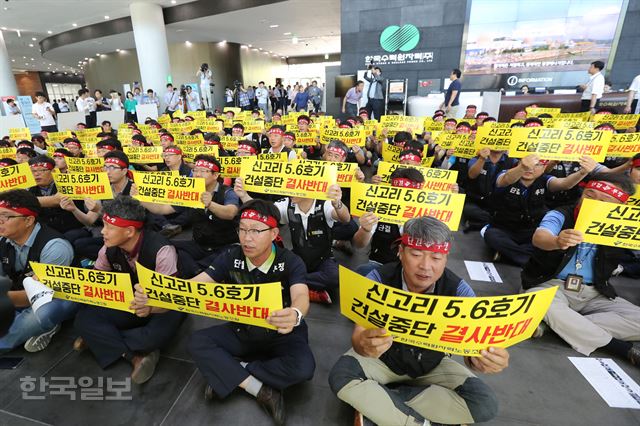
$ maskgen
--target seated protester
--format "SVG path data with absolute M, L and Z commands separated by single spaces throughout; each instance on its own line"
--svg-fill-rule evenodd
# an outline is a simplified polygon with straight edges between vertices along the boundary
M 365 424 L 363 417 L 378 425 L 412 425 L 419 426 L 433 422 L 440 424 L 465 424 L 488 421 L 497 414 L 498 404 L 494 392 L 471 371 L 486 373 L 498 373 L 508 366 L 509 354 L 504 348 L 487 348 L 480 357 L 464 357 L 466 368 L 443 353 L 395 342 L 385 329 L 378 328 L 368 329 L 355 324 L 352 336 L 352 348 L 339 359 L 330 372 L 329 385 L 339 398 L 357 410 L 356 424 Z M 405 223 L 399 250 L 399 259 L 384 265 L 368 274 L 368 278 L 392 287 L 419 294 L 432 294 L 440 296 L 473 297 L 475 293 L 466 282 L 446 267 L 452 234 L 446 225 L 434 218 L 426 216 L 411 219 Z M 391 389 L 392 383 L 400 386 Z
M 16 150 L 16 159 L 17 163 L 26 163 L 30 160 L 38 156 L 38 155 L 35 150 L 25 147 L 24 148 L 20 148 Z
M 76 219 L 72 213 L 61 208 L 60 204 L 61 196 L 57 191 L 52 172 L 55 167 L 55 162 L 52 158 L 42 155 L 29 160 L 30 168 L 36 182 L 36 186 L 30 188 L 29 192 L 36 196 L 42 208 L 39 215 L 39 221 L 64 234 L 83 228 L 83 224 Z M 78 208 L 82 208 L 82 201 L 77 200 L 73 202 Z
M 620 275 L 620 274 L 634 278 L 640 278 L 640 250 L 629 250 L 629 256 L 621 261 L 616 269 L 613 273 L 615 275 Z M 631 169 L 629 173 L 632 183 L 635 185 L 636 193 L 632 195 L 636 198 L 640 198 L 640 179 L 640 152 L 631 159 Z
M 294 160 L 297 158 L 296 152 L 284 146 L 283 136 L 285 132 L 284 126 L 278 125 L 273 125 L 268 131 L 268 135 L 270 147 L 267 153 L 274 153 L 287 152 L 289 161 Z
M 640 340 L 640 308 L 617 295 L 609 281 L 620 260 L 626 257 L 626 250 L 616 247 L 604 246 L 583 242 L 583 233 L 573 229 L 583 199 L 591 199 L 624 205 L 635 187 L 626 175 L 600 174 L 594 175 L 585 188 L 581 198 L 576 204 L 550 211 L 546 214 L 533 236 L 534 252 L 522 272 L 522 286 L 527 292 L 552 287 L 559 287 L 544 320 L 546 324 L 577 351 L 587 356 L 599 348 L 628 359 L 636 366 L 640 365 L 640 346 L 634 346 L 632 342 Z M 533 337 L 543 335 L 544 327 L 539 327 Z
M 470 104 L 471 105 L 467 105 L 463 119 L 474 119 L 476 115 L 477 107 L 476 105 Z
M 74 349 L 79 351 L 88 347 L 103 369 L 123 358 L 132 364 L 131 380 L 137 384 L 145 383 L 152 377 L 159 359 L 159 349 L 168 343 L 178 330 L 184 315 L 180 312 L 148 307 L 140 302 L 140 298 L 136 297 L 130 307 L 136 314 L 92 305 L 82 305 L 75 319 L 74 326 L 79 335 L 74 344 Z M 128 196 L 119 195 L 115 199 L 104 204 L 103 227 L 104 245 L 100 250 L 94 269 L 98 270 L 128 273 L 137 292 L 145 293 L 139 283 L 136 271 L 136 262 L 149 269 L 165 275 L 177 276 L 177 256 L 175 248 L 162 236 L 149 230 L 144 229 L 145 211 L 138 201 Z
M 482 228 L 490 222 L 493 209 L 493 205 L 490 201 L 494 190 L 497 177 L 502 171 L 510 169 L 516 164 L 516 160 L 509 158 L 507 152 L 503 151 L 491 150 L 488 148 L 482 148 L 478 153 L 477 157 L 470 159 L 468 165 L 468 178 L 465 189 L 466 197 L 463 212 L 465 223 L 463 230 L 467 232 L 471 230 L 478 230 Z
M 18 164 L 17 161 L 11 158 L 3 158 L 1 159 L 0 160 L 0 168 L 13 166 Z
M 100 141 L 96 143 L 97 153 L 98 157 L 104 157 L 108 152 L 117 151 L 122 151 L 122 145 L 118 140 L 114 139 L 106 139 Z
M 262 200 L 253 200 L 241 206 L 238 230 L 240 244 L 231 246 L 193 281 L 233 284 L 257 284 L 275 282 L 281 282 L 284 309 L 270 313 L 267 322 L 276 327 L 278 331 L 243 324 L 227 323 L 196 331 L 189 340 L 188 349 L 196 365 L 206 380 L 205 399 L 225 398 L 238 387 L 255 397 L 257 401 L 273 418 L 277 425 L 283 425 L 285 418 L 283 393 L 284 389 L 312 378 L 315 368 L 315 361 L 308 342 L 307 324 L 303 319 L 309 308 L 308 288 L 305 282 L 306 272 L 303 261 L 290 251 L 275 244 L 280 219 L 278 209 L 270 202 Z
M 65 138 L 63 141 L 63 146 L 70 152 L 71 152 L 73 157 L 82 158 L 84 158 L 84 155 L 82 151 L 82 146 L 79 140 L 74 138 Z
M 83 208 L 77 208 L 73 203 L 67 202 L 65 203 L 61 202 L 61 207 L 67 209 L 72 212 L 76 219 L 88 227 L 88 235 L 78 238 L 73 242 L 76 259 L 81 262 L 81 266 L 90 266 L 92 261 L 96 261 L 100 249 L 104 244 L 102 233 L 101 213 L 102 207 L 101 202 L 91 199 L 85 199 Z M 120 195 L 130 195 L 131 187 L 133 183 L 129 178 L 129 160 L 127 155 L 121 151 L 113 151 L 106 154 L 104 158 L 104 170 L 107 174 L 114 198 Z
M 200 196 L 205 208 L 190 208 L 145 202 L 141 203 L 146 209 L 155 214 L 163 215 L 187 213 L 192 229 L 192 240 L 173 241 L 180 255 L 181 269 L 186 277 L 195 275 L 208 266 L 213 259 L 228 245 L 237 243 L 238 239 L 234 221 L 240 203 L 238 198 L 232 189 L 221 183 L 220 173 L 221 167 L 219 162 L 213 156 L 205 155 L 197 155 L 194 160 L 194 166 L 193 173 L 194 177 L 204 178 L 206 191 Z M 137 195 L 137 189 L 134 184 L 132 195 Z
M 523 121 L 527 119 L 527 114 L 526 110 L 518 110 L 514 115 L 513 120 L 523 120 Z
M 36 352 L 45 349 L 53 337 L 60 329 L 61 322 L 72 318 L 80 306 L 76 303 L 56 298 L 34 310 L 23 286 L 23 279 L 33 275 L 29 261 L 47 264 L 69 266 L 73 258 L 73 249 L 60 233 L 47 226 L 38 222 L 38 216 L 42 210 L 36 197 L 28 191 L 20 189 L 0 192 L 0 277 L 7 277 L 13 282 L 7 295 L 16 309 L 16 314 L 8 334 L 0 338 L 0 355 L 23 344 L 27 352 Z
M 112 124 L 109 120 L 104 120 L 101 124 L 102 132 L 105 133 L 110 133 L 114 139 L 117 137 L 117 132 L 116 130 L 112 128 Z
M 34 146 L 36 146 L 31 142 L 26 140 L 16 141 L 16 148 L 18 149 L 22 148 L 26 148 L 34 150 Z
M 315 146 L 303 146 L 303 157 L 307 159 L 314 160 L 319 160 L 322 155 L 322 146 L 318 136 Z M 298 128 L 298 132 L 309 132 L 311 131 L 309 127 L 311 122 L 310 116 L 303 114 L 298 117 L 297 124 Z
M 611 169 L 615 168 L 625 163 L 626 159 L 623 158 L 606 156 L 604 161 L 601 163 L 605 166 Z M 602 123 L 594 128 L 594 130 L 607 131 L 612 132 L 610 133 L 617 134 L 615 127 L 610 123 Z
M 85 123 L 81 122 L 78 123 L 77 123 L 75 131 L 76 130 L 84 130 L 88 127 L 87 126 Z
M 497 122 L 497 119 L 495 117 L 489 116 L 483 120 L 483 125 L 487 123 L 493 123 Z
M 133 146 L 142 147 L 146 147 L 153 146 L 153 144 L 152 143 L 148 141 L 146 137 L 140 133 L 138 129 L 136 129 L 132 132 L 134 133 L 131 138 L 131 145 Z
M 244 128 L 243 124 L 239 123 L 234 123 L 229 134 L 232 136 L 237 137 L 244 137 Z
M 177 171 L 180 176 L 191 177 L 191 168 L 184 162 L 182 150 L 178 146 L 174 145 L 170 145 L 165 148 L 163 148 L 163 152 L 162 156 L 164 161 L 164 164 L 158 168 L 158 171 Z
M 280 214 L 280 224 L 288 225 L 291 235 L 292 251 L 304 261 L 307 272 L 305 282 L 309 288 L 309 297 L 312 302 L 328 304 L 332 303 L 329 291 L 336 291 L 338 287 L 338 265 L 333 256 L 332 247 L 332 227 L 338 222 L 345 224 L 350 222 L 351 218 L 347 206 L 341 201 L 342 191 L 338 185 L 334 184 L 329 187 L 328 195 L 329 199 L 323 202 L 312 198 L 288 197 L 274 203 Z M 234 191 L 244 204 L 252 199 L 243 188 L 242 179 L 238 178 L 235 182 Z
M 68 173 L 68 169 L 65 158 L 68 157 L 72 157 L 71 152 L 64 148 L 58 148 L 53 152 L 53 157 L 55 164 L 55 168 L 61 173 Z
M 549 192 L 546 195 L 545 205 L 550 209 L 554 209 L 568 205 L 575 205 L 581 195 L 581 189 L 579 185 L 577 185 L 565 191 Z M 580 162 L 562 161 L 549 161 L 547 166 L 545 172 L 551 176 L 558 177 L 566 177 L 580 170 Z M 597 168 L 593 171 L 597 171 L 598 167 Z
M 450 132 L 455 132 L 457 124 L 457 120 L 453 118 L 449 118 L 444 121 L 444 124 L 443 131 Z
M 295 141 L 295 134 L 292 132 L 285 132 L 283 136 L 283 143 L 285 147 L 290 149 L 292 150 L 294 149 Z M 301 157 L 308 159 L 305 154 Z
M 485 119 L 489 117 L 489 114 L 486 112 L 481 112 L 477 114 L 476 119 L 476 124 L 477 126 L 481 126 L 484 122 Z
M 451 170 L 455 170 L 458 172 L 457 179 L 458 185 L 463 188 L 466 186 L 466 182 L 468 178 L 468 165 L 469 159 L 457 157 L 454 154 L 454 149 L 448 149 L 440 162 L 439 168 Z M 471 139 L 475 137 L 472 133 L 472 126 L 467 122 L 463 121 L 456 125 L 455 134 L 469 134 Z
M 45 139 L 42 135 L 38 134 L 31 136 L 31 141 L 33 145 L 33 149 L 39 154 L 47 154 L 47 144 Z
M 530 154 L 522 159 L 516 166 L 503 172 L 497 177 L 495 189 L 491 199 L 494 210 L 490 225 L 484 228 L 481 232 L 486 244 L 497 252 L 495 261 L 499 260 L 501 255 L 520 266 L 525 266 L 533 250 L 531 241 L 536 228 L 546 213 L 545 198 L 547 191 L 555 192 L 561 190 L 566 190 L 576 185 L 595 168 L 597 163 L 589 157 L 583 156 L 580 160 L 581 170 L 564 178 L 557 178 L 543 173 L 547 162 L 539 160 L 538 155 Z

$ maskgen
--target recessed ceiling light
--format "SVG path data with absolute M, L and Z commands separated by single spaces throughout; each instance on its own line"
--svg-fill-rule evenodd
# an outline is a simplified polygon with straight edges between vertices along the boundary
M 175 4 L 178 2 L 175 0 L 171 0 L 171 4 Z
M 107 15 L 105 15 L 104 18 L 105 20 L 109 20 L 111 18 Z
M 252 46 L 252 44 L 249 44 L 248 47 L 251 48 Z
M 35 46 L 31 43 L 27 46 L 32 47 L 33 47 Z
M 120 52 L 121 50 L 120 49 L 116 49 L 116 52 Z
M 283 33 L 284 36 L 288 36 L 292 34 L 291 32 L 287 32 Z
M 38 39 L 36 37 L 32 37 L 32 41 L 36 41 Z
M 35 60 L 33 59 L 35 58 L 30 58 L 31 61 Z
M 297 44 L 298 42 L 298 38 L 294 36 L 292 39 L 292 44 Z
M 186 42 L 185 40 L 185 44 L 188 46 L 190 46 L 193 44 L 191 42 L 187 40 Z
M 12 59 L 12 62 L 15 62 L 15 59 Z
M 23 59 L 26 59 L 26 56 L 23 56 Z
M 1 27 L 0 29 L 4 31 L 8 30 L 7 29 L 7 27 Z
M 280 26 L 277 24 L 273 24 L 268 27 L 272 28 L 277 28 Z
M 88 60 L 88 57 L 83 58 L 86 60 Z
M 99 58 L 100 54 L 101 53 L 96 53 L 96 57 L 97 55 Z
M 73 28 L 74 27 L 77 27 L 77 23 L 72 23 Z
M 48 34 L 52 34 L 52 31 L 50 30 L 47 31 Z

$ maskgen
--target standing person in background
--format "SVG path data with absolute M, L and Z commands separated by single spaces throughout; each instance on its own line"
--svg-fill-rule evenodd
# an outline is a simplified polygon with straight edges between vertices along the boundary
M 625 108 L 624 109 L 624 113 L 627 114 L 634 113 L 637 109 L 638 99 L 640 99 L 640 75 L 637 75 L 633 80 L 628 90 L 628 94 Z
M 202 96 L 202 101 L 205 110 L 209 109 L 213 109 L 213 105 L 212 101 L 211 90 L 212 72 L 209 68 L 208 63 L 203 63 L 200 68 L 196 73 L 196 76 L 200 78 L 200 89 Z
M 144 98 L 144 96 L 141 91 L 140 87 L 135 87 L 134 90 L 133 95 L 134 93 L 134 99 L 136 100 L 137 104 L 143 104 Z
M 35 118 L 38 119 L 41 127 L 41 131 L 52 132 L 57 132 L 58 130 L 55 119 L 56 114 L 51 104 L 47 102 L 45 96 L 43 92 L 36 92 L 36 102 L 32 106 L 32 113 Z
M 260 81 L 258 87 L 255 92 L 255 95 L 257 100 L 257 104 L 258 108 L 264 112 L 264 116 L 268 121 L 269 114 L 268 103 L 269 93 L 265 86 L 264 81 Z
M 90 93 L 88 89 L 85 89 L 87 96 L 85 100 L 86 105 L 87 103 L 89 114 L 88 118 L 86 122 L 87 128 L 93 128 L 97 127 L 97 123 L 96 100 L 90 96 Z
M 97 89 L 94 91 L 95 101 L 96 111 L 106 111 L 111 110 L 111 108 L 107 99 L 103 95 L 101 90 Z
M 119 111 L 123 110 L 124 106 L 118 92 L 114 90 L 110 90 L 110 97 L 109 101 L 108 101 L 112 111 Z
M 62 98 L 58 104 L 61 113 L 70 112 L 69 104 L 67 102 L 65 98 Z
M 301 84 L 298 89 L 298 93 L 295 96 L 292 103 L 292 107 L 294 107 L 297 112 L 302 111 L 307 111 L 308 108 L 309 94 L 304 88 Z
M 308 92 L 309 96 L 314 108 L 314 112 L 318 113 L 320 109 L 322 100 L 323 91 L 318 86 L 316 80 L 312 81 L 312 85 L 308 88 Z
M 237 90 L 238 106 L 243 110 L 251 110 L 251 101 L 247 91 L 242 84 L 236 89 Z M 252 93 L 253 95 L 253 91 L 252 89 Z
M 225 106 L 228 107 L 233 107 L 233 96 L 234 98 L 233 92 L 227 85 L 225 88 Z
M 80 89 L 78 92 L 78 98 L 75 103 L 76 105 L 77 111 L 83 113 L 85 116 L 85 122 L 87 125 L 87 127 L 90 127 L 89 124 L 91 120 L 90 116 L 89 103 L 87 99 L 89 95 L 89 91 L 86 89 Z
M 8 106 L 8 115 L 20 115 L 21 113 L 20 109 L 19 108 L 16 104 L 14 99 L 7 99 L 6 103 Z
M 175 112 L 180 99 L 179 100 L 179 95 L 171 83 L 166 84 L 167 91 L 164 96 L 164 102 L 166 106 L 165 113 L 169 114 L 171 118 Z
M 366 107 L 369 118 L 380 120 L 380 118 L 384 113 L 385 108 L 384 101 L 385 96 L 384 79 L 381 73 L 381 68 L 377 66 L 373 67 L 370 65 L 367 72 L 363 77 L 370 83 L 367 94 L 368 100 Z
M 145 104 L 155 104 L 157 109 L 159 109 L 160 103 L 160 101 L 158 97 L 152 89 L 148 89 L 147 92 L 147 96 L 145 99 Z
M 288 85 L 286 91 L 286 95 L 285 104 L 283 112 L 286 114 L 289 106 L 292 102 L 297 92 L 297 86 L 292 87 L 291 85 Z
M 455 118 L 457 114 L 459 103 L 459 97 L 461 89 L 461 84 L 460 79 L 462 72 L 458 69 L 453 69 L 450 75 L 451 82 L 446 92 L 444 102 L 440 105 L 440 109 L 445 110 L 447 117 Z
M 598 107 L 603 93 L 604 93 L 605 79 L 601 72 L 604 67 L 604 63 L 601 61 L 593 61 L 588 70 L 590 77 L 589 81 L 587 83 L 580 86 L 583 91 L 581 99 L 581 111 L 586 112 L 588 111 L 593 115 Z
M 200 97 L 197 92 L 193 90 L 191 86 L 186 86 L 186 98 L 188 111 L 197 111 L 201 106 L 201 102 Z
M 358 113 L 360 101 L 362 97 L 362 93 L 364 86 L 364 81 L 358 80 L 355 86 L 349 89 L 343 99 L 342 106 L 342 113 L 344 113 L 349 117 L 356 117 Z
M 134 97 L 133 93 L 130 91 L 126 93 L 127 98 L 124 103 L 125 113 L 125 122 L 133 121 L 137 123 L 137 119 L 136 108 L 137 102 Z

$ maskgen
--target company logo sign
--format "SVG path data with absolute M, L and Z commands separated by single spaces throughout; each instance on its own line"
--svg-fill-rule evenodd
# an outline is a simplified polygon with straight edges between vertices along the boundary
M 554 79 L 551 77 L 519 77 L 514 75 L 510 75 L 507 80 L 507 84 L 510 86 L 514 86 L 518 84 L 533 83 L 551 83 Z
M 386 52 L 397 52 L 395 51 L 407 52 L 412 50 L 416 47 L 420 40 L 420 32 L 416 26 L 410 24 L 406 24 L 401 27 L 395 25 L 386 27 L 382 32 L 380 36 L 380 45 Z

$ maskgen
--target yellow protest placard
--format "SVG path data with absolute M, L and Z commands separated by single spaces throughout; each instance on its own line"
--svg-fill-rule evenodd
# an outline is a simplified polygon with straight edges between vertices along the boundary
M 454 148 L 454 156 L 462 158 L 470 159 L 475 157 L 478 151 L 475 139 L 469 138 L 460 140 L 458 144 Z
M 201 120 L 203 121 L 196 120 L 196 127 L 205 132 L 217 133 L 223 131 L 223 121 L 219 121 L 216 119 Z
M 406 165 L 381 161 L 378 165 L 377 175 L 381 177 L 381 183 L 386 184 L 390 184 L 390 176 L 397 168 L 413 168 L 419 171 L 423 176 L 425 180 L 423 189 L 438 191 L 450 191 L 456 182 L 457 176 L 457 171 L 453 170 L 437 169 L 429 168 L 421 166 Z
M 622 133 L 618 134 L 613 134 L 607 150 L 606 157 L 621 157 L 626 158 L 633 157 L 635 154 L 640 153 L 640 133 Z
M 174 136 L 174 143 L 181 145 L 200 145 L 204 144 L 204 139 L 203 134 L 199 133 L 193 135 L 185 134 L 178 134 Z
M 470 138 L 470 134 L 459 134 L 446 132 L 442 132 L 437 135 L 434 142 L 444 149 L 452 149 L 462 144 L 464 145 Z
M 215 145 L 179 145 L 179 147 L 183 153 L 183 159 L 188 162 L 192 162 L 196 156 L 201 154 L 213 156 L 217 158 L 219 157 L 219 147 Z
M 443 131 L 444 129 L 444 124 L 443 120 L 438 122 L 434 121 L 429 122 L 425 121 L 424 126 L 424 130 L 427 131 Z
M 385 115 L 380 118 L 380 126 L 388 130 L 388 135 L 391 136 L 395 135 L 398 131 L 406 131 L 412 134 L 421 134 L 424 130 L 424 117 L 400 115 Z
M 331 162 L 325 161 L 325 163 L 336 166 L 337 170 L 337 181 L 338 185 L 342 188 L 350 188 L 353 182 L 356 182 L 355 175 L 359 168 L 357 163 L 343 162 Z M 299 159 L 295 161 L 303 162 L 310 161 L 310 160 Z
M 149 299 L 148 305 L 187 313 L 205 316 L 227 321 L 274 329 L 266 320 L 270 313 L 283 308 L 281 283 L 247 284 L 234 284 L 204 283 L 167 276 L 150 270 L 137 263 L 136 268 L 139 280 Z
M 374 212 L 382 222 L 402 225 L 409 219 L 420 216 L 429 216 L 434 217 L 447 224 L 452 231 L 457 231 L 464 204 L 465 195 L 450 192 L 436 191 L 360 183 L 354 183 L 351 188 L 350 211 L 353 216 L 361 216 L 367 212 Z
M 16 165 L 5 167 L 0 167 L 0 190 L 2 192 L 15 189 L 26 189 L 36 185 L 35 179 L 32 174 L 28 163 L 21 163 Z
M 401 147 L 390 144 L 386 141 L 382 143 L 382 157 L 384 161 L 398 163 L 400 160 L 400 153 L 404 150 Z M 428 150 L 424 150 L 422 156 L 421 165 L 425 167 L 429 167 L 433 164 L 434 157 L 426 157 L 427 151 Z
M 224 107 L 223 112 L 231 111 L 236 115 L 240 113 L 242 111 L 240 107 Z
M 365 328 L 385 328 L 396 342 L 461 356 L 478 356 L 490 347 L 508 347 L 530 338 L 545 315 L 557 290 L 557 286 L 535 292 L 503 296 L 485 297 L 452 297 L 413 293 L 394 288 L 366 278 L 340 265 L 339 276 L 341 314 Z
M 200 200 L 203 192 L 205 192 L 205 183 L 203 178 L 194 178 L 179 176 L 174 176 L 162 174 L 133 172 L 134 181 L 138 189 L 139 195 L 133 197 L 142 202 L 147 202 L 172 205 L 195 208 L 204 208 L 204 204 Z
M 634 187 L 636 188 L 634 195 L 631 196 L 627 201 L 627 205 L 640 206 L 640 184 L 638 184 Z
M 318 133 L 310 131 L 311 132 L 294 132 L 295 136 L 295 146 L 315 146 L 317 142 L 318 138 Z
M 228 151 L 237 151 L 238 147 L 238 141 L 243 139 L 243 137 L 239 136 L 223 136 L 219 139 L 224 149 Z
M 10 128 L 9 131 L 9 136 L 10 140 L 16 141 L 21 140 L 31 140 L 31 134 L 29 128 L 23 127 L 25 128 Z
M 240 177 L 241 165 L 243 159 L 247 159 L 251 157 L 224 156 L 217 158 L 221 165 L 221 169 L 220 176 L 230 178 L 235 178 Z
M 585 242 L 628 249 L 640 250 L 640 206 L 611 203 L 584 198 L 574 228 L 583 233 Z
M 98 127 L 96 128 L 92 128 L 80 130 L 75 131 L 76 138 L 82 142 L 90 142 L 94 143 L 98 141 L 97 135 L 102 132 L 102 128 Z
M 254 157 L 250 157 L 241 164 L 241 175 L 245 190 L 254 192 L 287 196 L 312 198 L 322 200 L 328 200 L 327 193 L 329 186 L 337 182 L 337 167 L 326 162 L 309 160 L 292 162 L 270 161 L 262 161 Z
M 43 264 L 35 262 L 30 262 L 31 267 L 38 281 L 54 290 L 54 297 L 61 299 L 113 309 L 130 312 L 129 307 L 133 300 L 133 290 L 130 275 L 125 273 L 119 273 L 64 266 Z
M 561 112 L 561 108 L 555 108 L 533 107 L 528 107 L 524 110 L 527 112 L 527 116 L 530 117 L 537 117 L 541 114 L 548 114 L 554 117 L 560 114 Z
M 248 120 L 250 121 L 246 121 L 243 123 L 244 129 L 244 134 L 246 135 L 254 133 L 262 133 L 262 132 L 265 128 L 265 122 L 261 120 Z
M 586 121 L 591 117 L 591 115 L 589 111 L 585 111 L 587 112 L 571 113 L 560 113 L 554 117 L 560 120 L 572 119 L 576 119 Z
M 484 122 L 482 126 L 478 127 L 478 131 L 482 128 L 511 128 L 511 123 L 507 122 Z
M 108 200 L 113 199 L 113 195 L 110 183 L 107 175 L 104 171 L 97 173 L 58 173 L 54 174 L 54 179 L 58 193 L 67 197 L 72 200 L 81 200 L 88 198 L 99 200 Z
M 354 145 L 365 146 L 366 140 L 366 130 L 363 128 L 354 129 L 344 128 L 323 128 L 320 133 L 320 142 L 323 144 L 328 144 L 334 140 L 339 140 L 341 141 L 350 147 Z
M 476 135 L 476 143 L 479 150 L 486 147 L 492 149 L 490 150 L 504 151 L 508 150 L 512 140 L 512 133 L 513 129 L 509 128 L 503 128 L 482 126 L 478 128 Z
M 286 152 L 274 153 L 270 153 L 266 152 L 266 153 L 257 154 L 256 157 L 257 159 L 265 161 L 288 161 L 288 153 Z
M 10 158 L 15 160 L 16 156 L 17 148 L 13 147 L 0 147 L 0 159 Z
M 162 146 L 151 146 L 147 147 L 135 146 L 127 146 L 123 148 L 123 152 L 128 156 L 130 163 L 135 164 L 144 164 L 163 163 L 164 161 L 162 156 L 163 152 Z
M 512 128 L 512 142 L 509 148 L 509 156 L 513 158 L 521 158 L 534 153 L 547 160 L 576 161 L 583 155 L 587 155 L 599 162 L 604 161 L 612 133 L 607 131 L 563 129 L 556 129 L 536 127 L 530 128 Z
M 64 131 L 60 132 L 51 132 L 47 134 L 47 141 L 50 145 L 61 144 L 62 144 L 63 140 L 67 138 L 71 138 L 72 136 L 71 131 Z
M 631 127 L 635 127 L 637 123 L 640 118 L 640 114 L 596 114 L 592 115 L 590 121 L 600 124 L 601 123 L 609 123 L 613 125 L 616 129 L 625 129 Z
M 594 129 L 597 123 L 592 122 L 588 121 L 584 121 L 579 119 L 567 120 L 562 120 L 555 118 L 543 118 L 542 120 L 546 127 L 554 128 L 567 129 L 583 129 L 581 130 L 590 129 Z
M 67 165 L 67 168 L 70 173 L 98 173 L 103 172 L 104 163 L 104 159 L 101 157 L 93 158 L 69 157 L 65 157 L 65 161 Z

